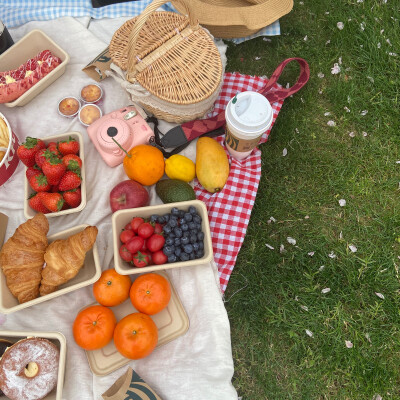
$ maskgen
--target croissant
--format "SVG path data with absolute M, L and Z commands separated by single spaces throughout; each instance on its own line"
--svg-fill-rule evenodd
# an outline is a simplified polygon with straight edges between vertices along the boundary
M 38 297 L 45 252 L 48 243 L 46 235 L 49 229 L 49 224 L 47 219 L 44 214 L 38 213 L 31 219 L 20 225 L 4 245 L 0 253 L 0 264 L 6 279 L 7 285 L 13 295 L 18 299 L 19 303 L 23 303 L 29 301 Z
M 51 243 L 46 250 L 44 258 L 46 264 L 42 272 L 42 276 L 40 288 L 40 295 L 43 296 L 51 293 L 57 290 L 58 286 L 68 281 L 77 275 L 84 263 L 86 253 L 92 248 L 96 240 L 98 229 L 94 226 L 89 226 L 82 231 L 63 240 L 57 240 Z

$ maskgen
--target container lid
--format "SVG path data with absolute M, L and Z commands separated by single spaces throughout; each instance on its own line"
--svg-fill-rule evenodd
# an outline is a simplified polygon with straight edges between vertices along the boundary
M 238 94 L 232 99 L 230 101 L 227 108 L 227 116 L 229 121 L 238 129 L 249 133 L 262 131 L 263 132 L 269 128 L 273 118 L 273 113 L 272 108 L 269 102 L 262 94 L 251 91 L 247 91 Z

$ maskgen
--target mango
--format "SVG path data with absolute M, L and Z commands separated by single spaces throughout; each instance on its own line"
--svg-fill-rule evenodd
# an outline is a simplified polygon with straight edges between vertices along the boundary
M 229 163 L 227 155 L 224 149 L 215 139 L 207 137 L 202 137 L 198 139 L 196 147 L 196 176 L 202 186 L 210 193 L 215 193 L 221 191 L 227 181 L 229 174 Z

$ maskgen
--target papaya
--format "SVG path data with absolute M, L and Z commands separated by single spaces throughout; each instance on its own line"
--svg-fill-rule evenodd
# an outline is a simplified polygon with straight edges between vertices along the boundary
M 202 137 L 198 139 L 196 147 L 196 175 L 199 182 L 208 192 L 213 193 L 221 191 L 227 181 L 229 174 L 229 163 L 227 155 L 223 147 L 215 139 L 207 137 Z

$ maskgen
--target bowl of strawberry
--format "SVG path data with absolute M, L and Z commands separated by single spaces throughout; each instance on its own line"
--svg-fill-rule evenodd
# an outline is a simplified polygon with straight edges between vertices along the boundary
M 119 210 L 112 215 L 114 258 L 115 270 L 119 273 L 124 275 L 141 273 L 154 271 L 160 269 L 168 269 L 203 264 L 212 260 L 213 254 L 207 210 L 204 202 L 197 200 L 131 209 Z
M 70 132 L 62 134 L 43 138 L 27 137 L 17 150 L 17 156 L 26 167 L 25 172 L 25 189 L 24 214 L 26 218 L 31 218 L 38 212 L 44 213 L 49 217 L 58 216 L 80 211 L 86 206 L 86 195 L 83 140 L 80 132 Z

